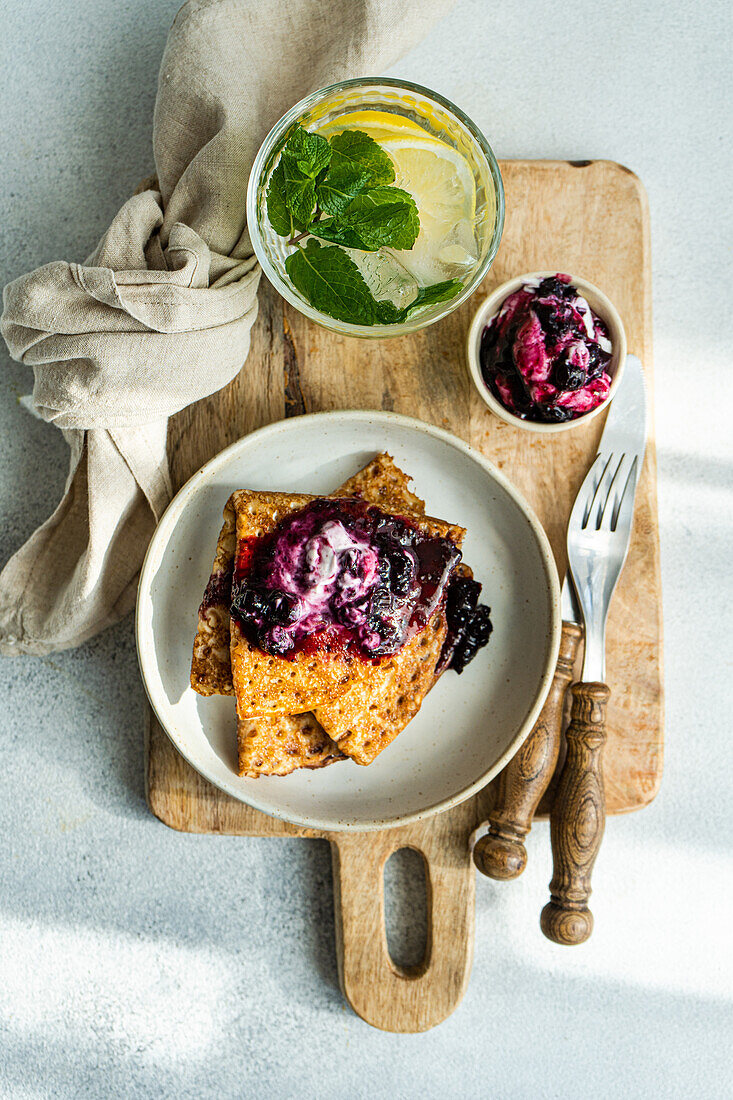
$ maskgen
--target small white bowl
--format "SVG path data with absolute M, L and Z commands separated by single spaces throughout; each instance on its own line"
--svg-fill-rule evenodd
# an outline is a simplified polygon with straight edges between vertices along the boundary
M 605 409 L 613 398 L 621 381 L 627 353 L 626 335 L 619 313 L 605 294 L 593 284 L 580 277 L 568 272 L 572 283 L 586 299 L 593 310 L 606 323 L 612 346 L 612 358 L 606 370 L 612 380 L 608 397 L 596 408 L 573 419 L 555 424 L 521 419 L 504 407 L 492 394 L 483 379 L 480 362 L 480 346 L 483 330 L 492 317 L 496 315 L 506 298 L 530 280 L 541 280 L 558 272 L 554 270 L 523 274 L 501 284 L 478 307 L 468 333 L 467 344 L 467 360 L 469 373 L 480 396 L 489 409 L 507 423 L 526 431 L 548 434 L 565 431 L 586 423 Z

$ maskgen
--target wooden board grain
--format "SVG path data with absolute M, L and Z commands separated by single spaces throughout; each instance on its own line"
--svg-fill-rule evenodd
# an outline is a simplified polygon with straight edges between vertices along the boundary
M 564 539 L 570 506 L 596 449 L 605 417 L 568 433 L 542 437 L 519 431 L 492 416 L 472 389 L 465 367 L 465 337 L 475 305 L 499 282 L 526 271 L 548 269 L 571 271 L 599 285 L 617 305 L 627 329 L 629 351 L 641 357 L 653 405 L 649 220 L 644 188 L 630 170 L 611 162 L 512 162 L 501 163 L 506 192 L 507 224 L 498 257 L 479 293 L 446 320 L 412 336 L 382 341 L 363 341 L 336 336 L 306 321 L 263 282 L 251 351 L 240 374 L 229 387 L 181 413 L 170 423 L 169 450 L 174 483 L 180 487 L 207 459 L 246 433 L 285 416 L 330 409 L 380 408 L 406 413 L 448 429 L 487 455 L 523 491 L 546 528 L 562 576 L 566 566 Z M 331 834 L 335 874 L 339 969 L 345 994 L 357 1013 L 375 1026 L 397 1031 L 421 1031 L 443 1020 L 458 1004 L 469 977 L 472 949 L 474 874 L 469 851 L 469 835 L 486 817 L 492 798 L 491 786 L 465 804 L 423 823 L 369 835 Z M 637 496 L 635 524 L 627 563 L 610 610 L 607 644 L 607 678 L 613 689 L 604 766 L 608 813 L 639 810 L 654 797 L 662 776 L 661 602 L 653 424 Z M 150 807 L 167 825 L 186 831 L 266 836 L 321 836 L 268 817 L 218 791 L 185 764 L 151 716 L 147 740 L 147 788 Z M 406 845 L 425 857 L 430 911 L 428 950 L 423 964 L 407 973 L 389 959 L 384 929 L 382 871 L 389 854 Z

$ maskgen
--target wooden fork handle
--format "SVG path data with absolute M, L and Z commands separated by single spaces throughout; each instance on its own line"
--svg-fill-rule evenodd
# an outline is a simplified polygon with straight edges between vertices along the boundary
M 489 832 L 478 840 L 474 848 L 474 861 L 481 872 L 495 879 L 507 880 L 518 877 L 526 867 L 527 857 L 524 839 L 530 830 L 535 812 L 555 770 L 561 741 L 564 697 L 573 675 L 573 668 L 582 631 L 576 624 L 564 621 L 555 675 L 542 711 L 529 737 L 499 776 L 496 802 L 489 816 Z
M 593 918 L 587 904 L 591 893 L 591 873 L 601 844 L 605 823 L 605 802 L 601 753 L 606 740 L 606 710 L 611 690 L 602 682 L 575 683 L 571 689 L 573 700 L 571 720 L 566 733 L 567 753 L 551 813 L 551 840 L 553 856 L 553 875 L 550 885 L 551 899 L 541 912 L 541 928 L 547 938 L 561 945 L 580 944 L 589 938 L 593 928 Z

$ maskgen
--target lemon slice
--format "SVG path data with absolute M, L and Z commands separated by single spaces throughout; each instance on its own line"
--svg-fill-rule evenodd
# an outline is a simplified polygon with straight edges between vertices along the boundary
M 417 123 L 405 116 L 390 112 L 374 110 L 362 110 L 341 115 L 319 128 L 320 133 L 328 137 L 347 129 L 356 129 L 365 132 L 377 142 L 403 134 L 410 134 L 420 139 L 429 136 Z
M 475 212 L 475 185 L 472 171 L 464 156 L 448 144 L 424 134 L 420 140 L 402 137 L 382 140 L 381 145 L 394 162 L 396 173 L 395 185 L 409 191 L 414 197 L 422 220 L 423 216 L 442 219 L 447 217 L 472 219 Z
M 476 199 L 474 176 L 468 163 L 461 153 L 440 140 L 424 135 L 420 141 L 405 137 L 382 140 L 381 145 L 394 161 L 396 174 L 395 185 L 411 193 L 418 207 L 421 229 L 412 251 L 399 251 L 400 262 L 423 284 L 456 276 L 472 267 L 477 259 L 474 226 Z

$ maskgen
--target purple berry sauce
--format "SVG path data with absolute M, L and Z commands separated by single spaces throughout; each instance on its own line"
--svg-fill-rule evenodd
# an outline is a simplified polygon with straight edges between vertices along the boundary
M 461 555 L 450 539 L 425 535 L 409 518 L 388 515 L 358 499 L 331 500 L 318 499 L 286 517 L 267 535 L 244 544 L 235 567 L 231 593 L 231 614 L 237 619 L 250 642 L 267 652 L 288 658 L 303 650 L 349 651 L 365 659 L 378 659 L 396 652 L 426 624 L 444 597 Z M 451 639 L 452 653 L 458 647 L 455 637 Z
M 459 674 L 473 659 L 479 650 L 487 645 L 493 628 L 490 618 L 490 607 L 478 603 L 482 585 L 473 578 L 454 573 L 447 588 L 446 605 L 447 634 L 436 670 L 437 674 L 450 667 Z
M 607 329 L 566 275 L 558 273 L 537 283 L 529 282 L 510 295 L 483 331 L 480 349 L 481 372 L 486 385 L 501 404 L 520 419 L 552 423 L 575 419 L 597 407 L 607 398 L 611 383 L 607 368 L 610 362 L 612 348 Z
M 212 573 L 206 587 L 199 610 L 199 615 L 205 614 L 212 607 L 228 609 L 231 601 L 232 569 L 229 569 L 220 573 Z

